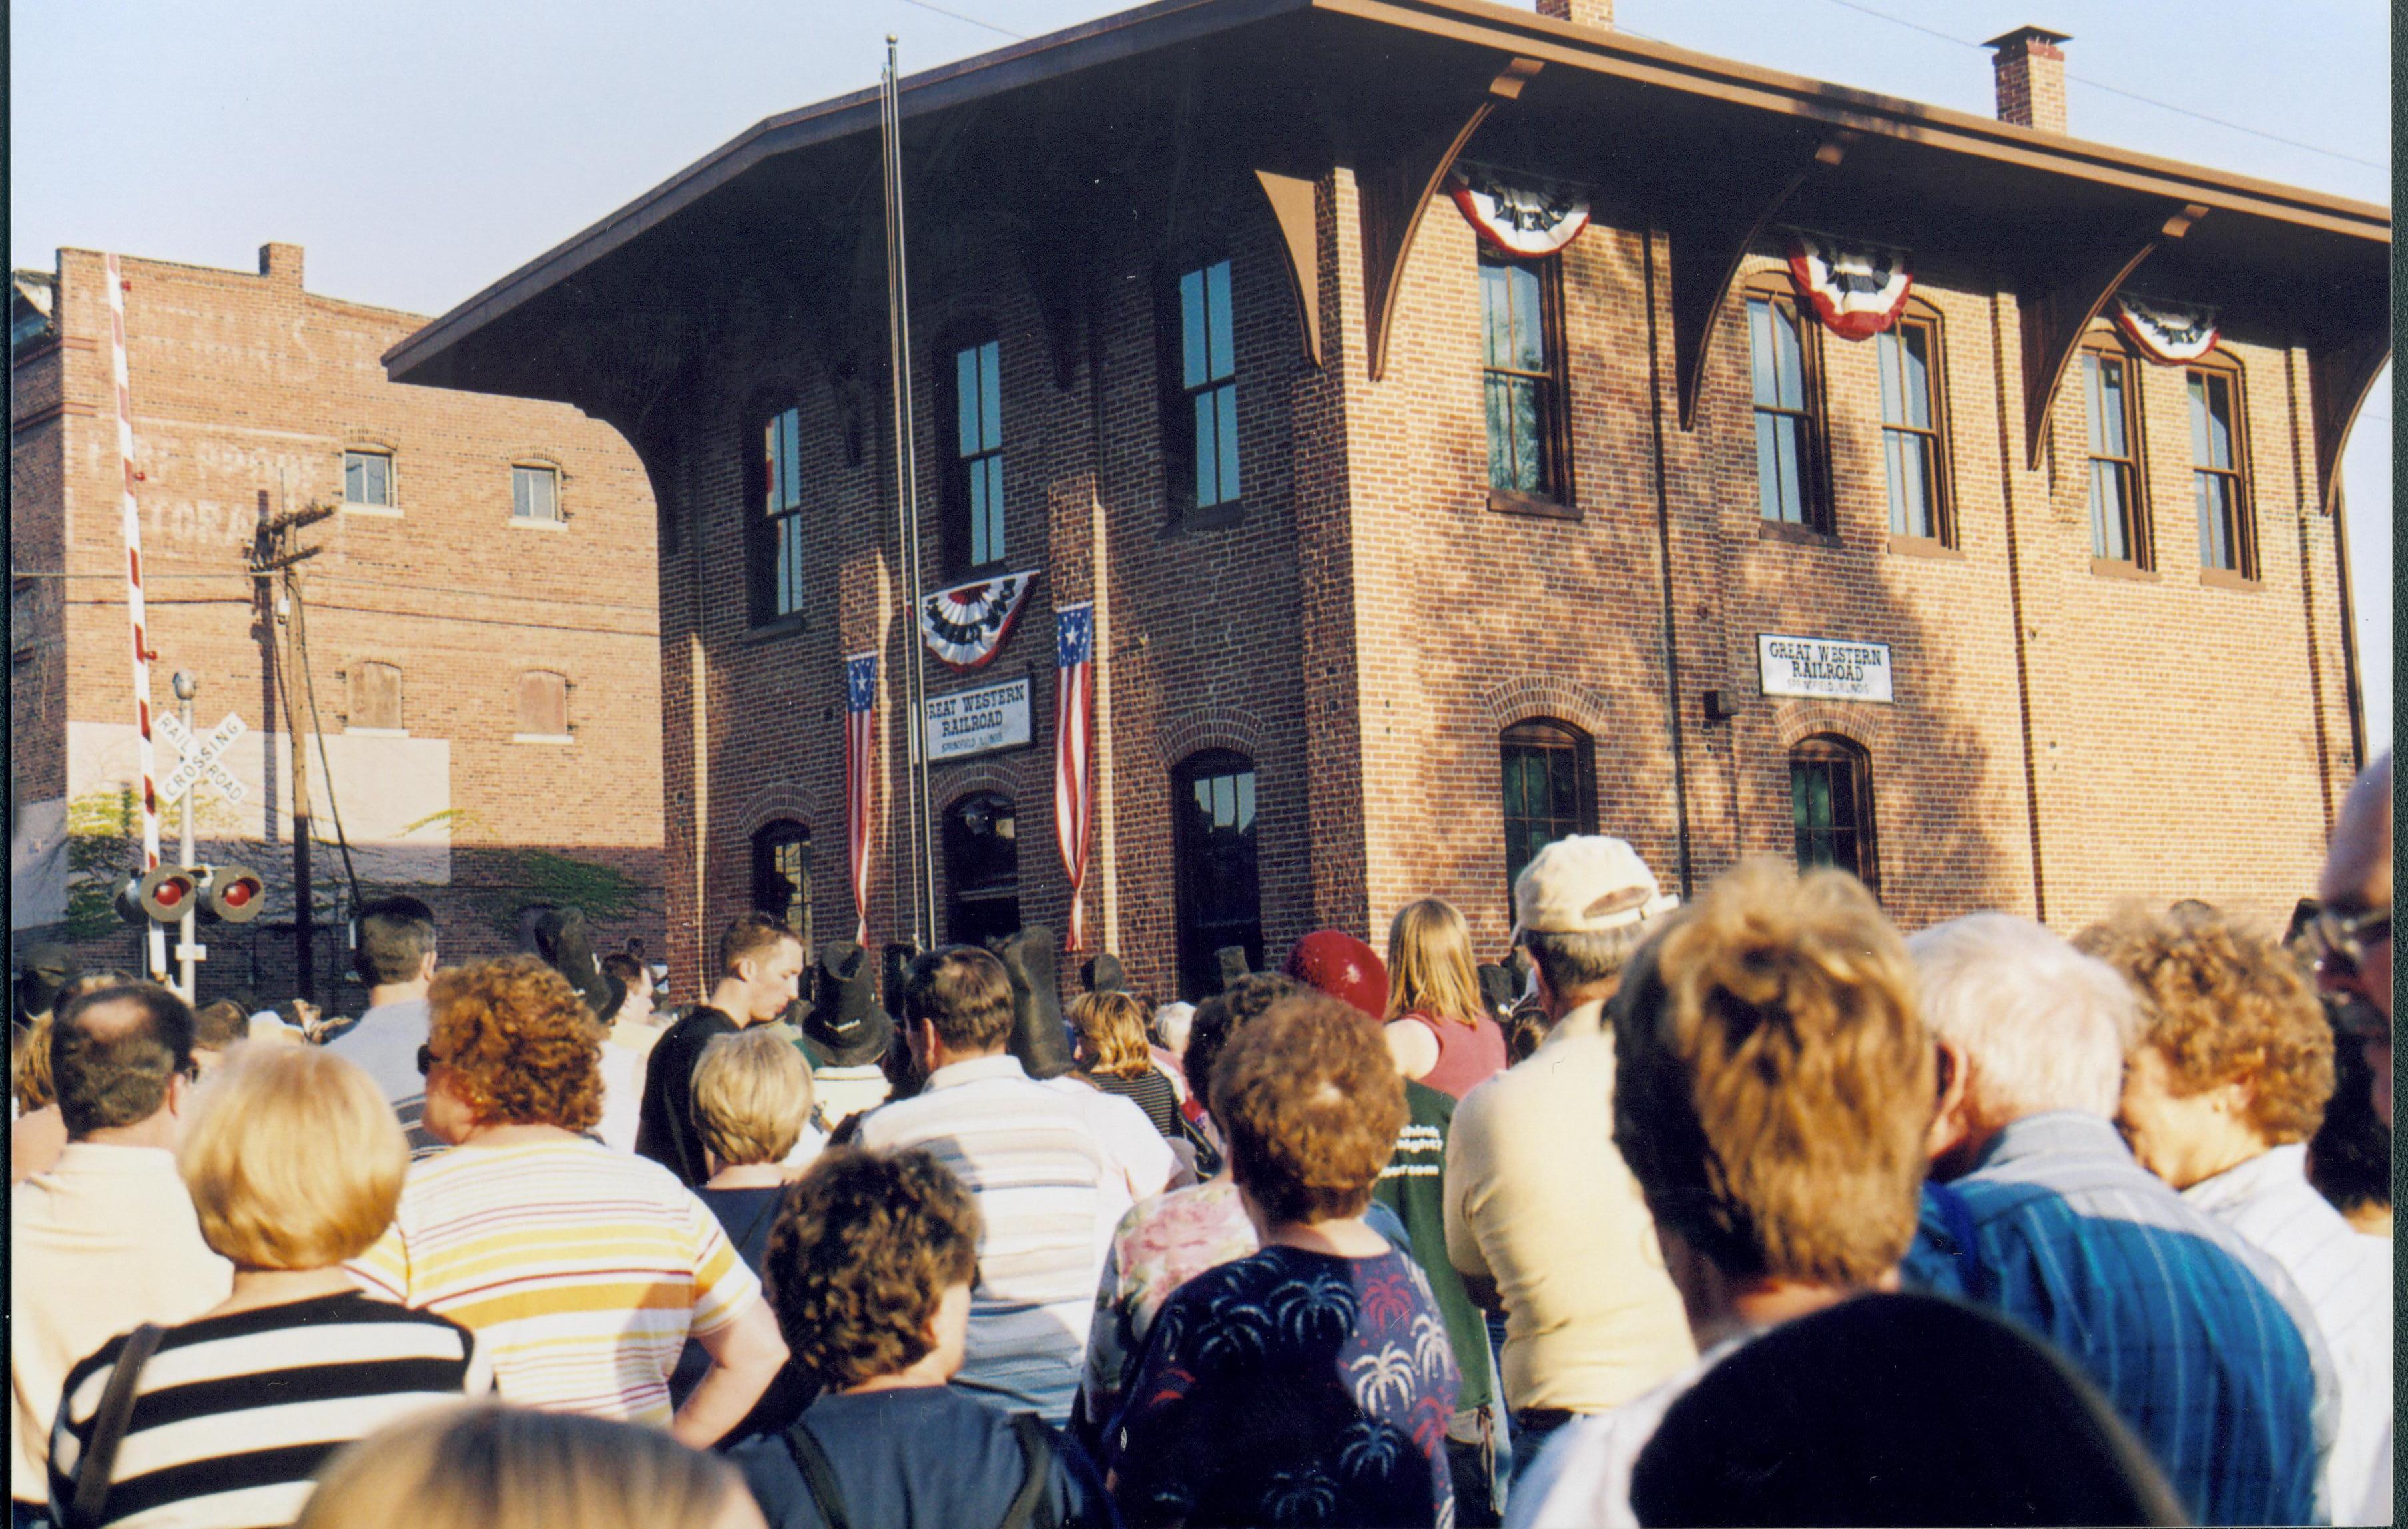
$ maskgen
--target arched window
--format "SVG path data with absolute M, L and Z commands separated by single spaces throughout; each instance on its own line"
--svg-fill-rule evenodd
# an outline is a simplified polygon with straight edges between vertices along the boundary
M 525 738 L 563 738 L 570 736 L 567 710 L 567 681 L 563 675 L 548 671 L 525 671 L 520 676 L 517 701 L 517 734 Z
M 999 338 L 988 332 L 960 334 L 945 350 L 937 379 L 941 430 L 943 556 L 948 572 L 961 573 L 999 564 L 1005 559 L 1005 468 Z
M 1015 803 L 1009 796 L 981 792 L 953 804 L 943 816 L 942 837 L 949 891 L 946 925 L 947 939 L 958 944 L 983 944 L 989 939 L 1016 933 L 1020 926 Z
M 1942 322 L 1936 308 L 1912 298 L 1891 326 L 1874 336 L 1879 375 L 1885 466 L 1890 536 L 1954 547 L 1956 534 L 1952 521 Z
M 346 718 L 347 731 L 400 731 L 405 727 L 402 696 L 402 672 L 397 665 L 380 662 L 366 662 L 354 664 L 350 673 L 350 703 Z
M 753 909 L 781 921 L 804 941 L 807 950 L 810 945 L 810 832 L 807 825 L 791 820 L 780 820 L 763 826 L 752 839 L 752 901 Z
M 1875 849 L 1874 807 L 1868 756 L 1858 745 L 1835 735 L 1818 735 L 1800 741 L 1790 752 L 1790 780 L 1796 861 L 1800 870 L 1828 865 L 1849 872 L 1877 893 L 1878 869 Z
M 1827 534 L 1832 531 L 1817 325 L 1801 308 L 1786 279 L 1759 281 L 1746 293 L 1744 305 L 1751 366 L 1751 393 L 1761 521 Z
M 2258 576 L 2254 522 L 2247 486 L 2246 421 L 2240 367 L 2222 353 L 2213 353 L 2186 371 L 2193 486 L 2201 568 L 2212 577 L 2220 574 L 2242 581 Z
M 2079 359 L 2086 416 L 2088 512 L 2094 562 L 2147 569 L 2156 565 L 2146 492 L 2145 458 L 2139 392 L 2141 369 L 2122 342 L 2106 333 L 2084 345 Z
M 1560 264 L 1555 257 L 1526 261 L 1502 255 L 1483 245 L 1478 268 L 1483 318 L 1483 372 L 1491 505 L 1570 505 L 1567 489 Z
M 1255 772 L 1252 760 L 1230 750 L 1211 750 L 1190 756 L 1174 772 L 1172 798 L 1176 864 L 1176 915 L 1182 998 L 1197 999 L 1211 992 L 1218 981 L 1214 951 L 1232 945 L 1244 947 L 1250 967 L 1259 968 L 1263 955 L 1256 847 Z
M 1512 884 L 1537 852 L 1554 839 L 1597 832 L 1592 743 L 1586 733 L 1554 719 L 1534 719 L 1513 724 L 1501 734 L 1502 805 L 1509 908 Z

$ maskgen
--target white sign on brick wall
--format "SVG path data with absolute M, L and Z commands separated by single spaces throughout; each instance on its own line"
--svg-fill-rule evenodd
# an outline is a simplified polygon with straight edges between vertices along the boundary
M 1891 650 L 1886 644 L 1837 641 L 1797 636 L 1758 635 L 1760 688 L 1767 696 L 1820 697 L 1892 704 Z
M 927 757 L 935 764 L 1027 744 L 1031 741 L 1030 680 L 1025 676 L 1003 682 L 926 698 Z

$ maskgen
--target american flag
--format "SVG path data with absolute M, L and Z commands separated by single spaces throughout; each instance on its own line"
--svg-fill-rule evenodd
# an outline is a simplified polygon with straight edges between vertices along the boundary
M 876 696 L 878 658 L 873 652 L 849 657 L 845 662 L 847 692 L 846 753 L 846 810 L 850 876 L 857 912 L 855 944 L 867 945 L 867 903 L 871 836 L 871 785 L 873 770 L 874 705 Z
M 1094 693 L 1094 608 L 1091 602 L 1057 608 L 1057 705 L 1055 732 L 1054 807 L 1057 845 L 1070 881 L 1071 894 L 1066 950 L 1085 949 L 1082 890 L 1092 822 L 1091 782 L 1093 761 L 1091 732 Z

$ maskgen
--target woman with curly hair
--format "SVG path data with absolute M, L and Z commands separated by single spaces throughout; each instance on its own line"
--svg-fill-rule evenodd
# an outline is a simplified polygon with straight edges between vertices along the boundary
M 2390 1241 L 2361 1235 L 2309 1183 L 2306 1142 L 2317 1133 L 2335 1080 L 2333 1032 L 2306 977 L 2272 936 L 2203 904 L 2186 901 L 2160 914 L 2131 907 L 2084 931 L 2073 943 L 2122 973 L 2140 999 L 2142 1032 L 2128 1055 L 2119 1122 L 2140 1163 L 2281 1265 L 2303 1295 L 2340 1378 L 2337 1434 L 2318 1495 L 2335 1523 L 2388 1522 L 2392 1505 L 2392 1261 Z
M 538 958 L 522 956 L 438 972 L 430 990 L 430 1035 L 418 1058 L 426 1080 L 425 1128 L 451 1148 L 411 1165 L 392 1226 L 351 1266 L 371 1292 L 449 1317 L 474 1331 L 492 1361 L 497 1393 L 510 1404 L 664 1425 L 681 1441 L 698 1448 L 714 1443 L 751 1409 L 787 1356 L 758 1284 L 709 1210 L 657 1163 L 616 1152 L 583 1135 L 599 1120 L 602 1030 L 566 979 Z M 710 1352 L 713 1365 L 673 1417 L 666 1380 L 689 1333 Z
M 920 1529 L 1027 1522 L 1101 1528 L 1116 1522 L 1092 1465 L 1060 1435 L 1030 1415 L 1012 1416 L 946 1384 L 963 1365 L 982 1225 L 968 1189 L 932 1153 L 913 1148 L 884 1153 L 838 1147 L 824 1153 L 789 1193 L 770 1237 L 766 1269 L 778 1321 L 794 1350 L 794 1368 L 820 1386 L 820 1395 L 783 1436 L 752 1439 L 730 1451 L 772 1529 L 811 1529 L 846 1522 L 863 1529 Z

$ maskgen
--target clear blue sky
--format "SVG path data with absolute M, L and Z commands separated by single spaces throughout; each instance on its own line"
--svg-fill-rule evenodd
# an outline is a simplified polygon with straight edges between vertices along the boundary
M 312 291 L 436 314 L 648 189 L 766 115 L 874 82 L 886 32 L 899 34 L 910 71 L 1121 8 L 1108 0 L 935 0 L 954 17 L 906 0 L 691 0 L 673 7 L 631 0 L 16 0 L 10 7 L 11 263 L 48 269 L 60 244 L 245 268 L 268 239 L 304 243 Z M 2069 33 L 2070 118 L 2081 136 L 2384 203 L 2390 199 L 2389 7 L 2366 0 L 1620 0 L 1619 22 L 1643 36 L 1888 93 L 1985 113 L 1993 105 L 1987 54 L 1966 45 L 2028 22 Z M 2361 416 L 2345 465 L 2369 723 L 2376 739 L 2392 734 L 2390 402 L 2387 378 Z M 2127 92 L 2257 130 L 2253 134 L 2134 101 Z

